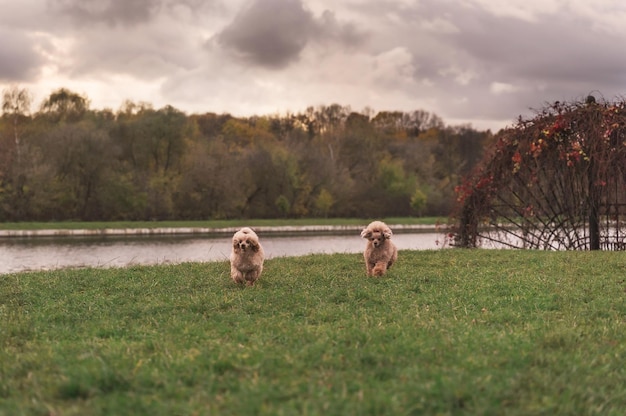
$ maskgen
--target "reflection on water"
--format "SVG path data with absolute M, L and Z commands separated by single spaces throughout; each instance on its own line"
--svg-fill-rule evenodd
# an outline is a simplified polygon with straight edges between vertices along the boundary
M 195 236 L 184 236 L 106 237 L 102 238 L 80 237 L 52 238 L 9 238 L 0 240 L 0 274 L 4 274 L 29 270 L 45 270 L 72 267 L 122 267 L 139 264 L 143 265 L 190 262 L 227 261 L 230 254 L 231 235 L 218 237 L 202 238 Z M 260 235 L 267 258 L 287 256 L 298 256 L 316 253 L 355 253 L 362 252 L 365 246 L 365 241 L 357 235 L 306 235 L 290 236 Z M 435 233 L 396 233 L 392 239 L 400 250 L 421 250 L 442 248 L 444 235 Z

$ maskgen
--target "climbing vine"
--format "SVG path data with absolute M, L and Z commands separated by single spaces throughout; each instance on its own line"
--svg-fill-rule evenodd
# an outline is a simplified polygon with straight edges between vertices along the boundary
M 454 219 L 454 236 L 456 245 L 463 247 L 494 245 L 498 247 L 531 248 L 553 250 L 626 250 L 626 102 L 598 102 L 591 96 L 584 101 L 567 103 L 557 102 L 547 106 L 530 119 L 520 119 L 515 126 L 499 133 L 494 144 L 483 161 L 456 188 L 457 203 Z

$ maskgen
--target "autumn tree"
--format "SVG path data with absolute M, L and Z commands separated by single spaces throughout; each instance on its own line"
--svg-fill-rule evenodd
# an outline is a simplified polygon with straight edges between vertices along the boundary
M 57 202 L 58 212 L 54 214 L 56 218 L 94 220 L 103 218 L 104 213 L 100 211 L 100 191 L 112 159 L 110 142 L 107 130 L 94 128 L 93 122 L 86 121 L 79 123 L 60 125 L 51 131 L 46 138 L 55 144 L 50 150 L 49 156 L 55 170 L 55 174 L 51 179 L 50 185 L 53 191 L 51 196 L 52 200 Z
M 79 94 L 64 88 L 61 88 L 50 94 L 43 102 L 41 106 L 41 113 L 45 115 L 55 122 L 74 122 L 79 120 L 85 115 L 89 108 L 89 100 L 85 97 Z
M 174 201 L 181 218 L 190 219 L 226 219 L 238 217 L 244 209 L 245 204 L 247 187 L 245 184 L 249 177 L 245 169 L 237 170 L 232 168 L 239 165 L 237 156 L 232 154 L 222 138 L 217 137 L 210 140 L 196 141 L 192 142 L 185 154 L 183 162 L 184 172 L 175 193 Z
M 13 133 L 13 142 L 16 156 L 17 170 L 20 171 L 21 158 L 20 139 L 19 122 L 29 115 L 32 97 L 29 91 L 23 88 L 18 88 L 17 86 L 13 86 L 4 90 L 3 93 L 2 110 L 4 115 L 9 117 L 12 121 Z M 5 165 L 9 163 L 9 159 L 5 159 Z M 10 153 L 5 151 L 5 154 Z

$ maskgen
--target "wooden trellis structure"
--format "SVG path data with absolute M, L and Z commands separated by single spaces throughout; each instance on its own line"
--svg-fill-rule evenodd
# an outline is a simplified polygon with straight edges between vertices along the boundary
M 454 227 L 455 245 L 462 247 L 487 246 L 557 250 L 626 250 L 626 102 L 598 102 L 591 96 L 584 102 L 558 103 L 548 106 L 533 119 L 519 121 L 517 125 L 500 133 L 489 155 L 457 189 L 457 208 Z

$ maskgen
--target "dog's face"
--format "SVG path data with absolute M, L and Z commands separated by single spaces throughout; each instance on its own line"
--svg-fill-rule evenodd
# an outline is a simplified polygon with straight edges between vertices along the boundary
M 378 247 L 382 245 L 386 239 L 390 239 L 392 235 L 391 230 L 383 224 L 371 224 L 363 230 L 360 237 L 367 239 L 371 242 L 374 247 Z
M 233 247 L 237 250 L 243 252 L 250 251 L 258 251 L 259 245 L 258 237 L 250 228 L 245 228 L 235 233 L 233 237 Z
M 380 231 L 371 231 L 373 232 L 368 232 L 366 236 L 364 238 L 368 239 L 373 245 L 374 247 L 378 247 L 384 242 L 385 238 L 384 234 Z
M 253 250 L 256 246 L 253 241 L 251 241 L 246 238 L 242 239 L 238 239 L 234 242 L 234 246 L 240 250 L 244 252 L 249 249 Z

